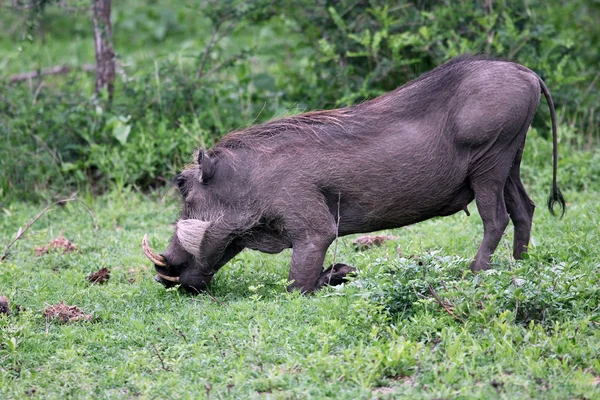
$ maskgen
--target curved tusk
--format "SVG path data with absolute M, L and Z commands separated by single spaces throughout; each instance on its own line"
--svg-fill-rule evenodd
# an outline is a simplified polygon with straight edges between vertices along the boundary
M 177 283 L 179 283 L 179 277 L 173 277 L 165 275 L 162 274 L 157 272 L 157 275 L 161 278 L 165 280 Z
M 164 257 L 163 256 L 156 253 L 149 247 L 147 239 L 147 234 L 145 234 L 142 241 L 142 248 L 144 253 L 146 257 L 156 265 L 162 267 L 166 267 L 168 266 Z

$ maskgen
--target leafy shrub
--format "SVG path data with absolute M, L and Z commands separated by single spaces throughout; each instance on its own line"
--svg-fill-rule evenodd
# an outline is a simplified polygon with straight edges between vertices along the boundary
M 486 1 L 448 1 L 438 2 L 422 1 L 404 5 L 383 1 L 345 1 L 335 2 L 322 0 L 312 7 L 290 7 L 285 13 L 315 48 L 304 68 L 300 70 L 298 79 L 308 76 L 309 86 L 298 85 L 289 95 L 296 100 L 309 98 L 311 104 L 317 107 L 351 104 L 389 91 L 451 58 L 463 53 L 480 53 L 515 60 L 538 72 L 552 90 L 557 106 L 566 110 L 565 118 L 584 132 L 597 135 L 599 89 L 595 83 L 599 59 L 600 29 L 595 22 L 600 15 L 600 6 L 581 0 L 570 1 L 565 11 L 562 4 L 551 4 L 541 1 L 506 1 L 499 4 Z M 536 124 L 540 125 L 549 119 L 544 109 L 544 119 L 537 118 Z M 576 22 L 566 19 L 573 16 Z
M 274 93 L 267 91 L 258 92 L 254 87 L 257 77 L 249 74 L 231 82 L 220 82 L 196 79 L 190 74 L 178 72 L 172 63 L 164 62 L 158 70 L 121 82 L 117 89 L 120 94 L 108 108 L 102 99 L 82 93 L 77 84 L 44 89 L 37 96 L 25 87 L 11 87 L 0 111 L 5 116 L 0 123 L 0 131 L 5 139 L 4 156 L 0 158 L 0 168 L 5 172 L 0 179 L 0 190 L 6 194 L 36 200 L 44 189 L 51 189 L 52 194 L 67 193 L 75 187 L 92 187 L 95 191 L 106 189 L 110 183 L 118 186 L 135 185 L 144 188 L 166 184 L 188 160 L 193 149 L 199 146 L 209 146 L 224 133 L 248 124 L 259 114 L 268 119 L 276 111 L 265 104 L 277 104 L 270 100 Z M 248 107 L 242 111 L 242 103 Z
M 370 270 L 352 284 L 361 288 L 360 296 L 372 303 L 382 306 L 389 314 L 402 319 L 427 311 L 442 314 L 459 323 L 468 320 L 476 320 L 484 324 L 508 311 L 515 322 L 527 325 L 531 322 L 540 323 L 550 328 L 557 319 L 572 317 L 576 309 L 584 317 L 599 319 L 598 309 L 599 303 L 597 289 L 587 283 L 598 280 L 598 271 L 594 265 L 581 265 L 577 260 L 591 256 L 590 250 L 584 246 L 580 249 L 569 249 L 570 254 L 561 254 L 562 259 L 549 259 L 547 255 L 533 251 L 526 260 L 517 262 L 508 269 L 499 268 L 485 271 L 470 279 L 462 279 L 460 271 L 466 271 L 470 261 L 454 257 L 438 257 L 434 251 L 419 258 L 401 258 L 391 266 L 388 262 L 372 265 Z
M 0 155 L 0 195 L 37 200 L 44 190 L 47 196 L 87 187 L 100 191 L 112 185 L 146 188 L 164 184 L 187 160 L 194 146 L 208 146 L 228 131 L 296 109 L 300 111 L 353 104 L 390 90 L 462 52 L 482 53 L 515 59 L 539 73 L 551 89 L 561 118 L 561 184 L 577 191 L 598 184 L 598 158 L 592 150 L 597 140 L 599 122 L 597 74 L 596 66 L 600 63 L 600 27 L 595 22 L 600 11 L 596 3 L 572 0 L 565 5 L 534 0 L 526 2 L 511 0 L 499 3 L 484 1 L 420 1 L 404 4 L 386 1 L 322 0 L 315 1 L 265 0 L 223 2 L 208 0 L 202 8 L 174 0 L 167 5 L 134 1 L 126 6 L 114 3 L 113 17 L 116 49 L 123 64 L 113 103 L 109 108 L 103 98 L 91 95 L 91 76 L 80 73 L 20 85 L 0 84 L 0 133 L 4 140 Z M 72 16 L 49 6 L 31 16 L 23 28 L 6 39 L 33 46 L 46 39 L 50 53 L 71 37 L 86 38 L 91 24 L 85 15 Z M 541 176 L 540 182 L 549 182 L 550 143 L 532 138 L 537 159 L 525 154 L 532 178 Z M 548 109 L 542 105 L 534 123 L 538 130 L 534 135 L 548 139 Z M 129 55 L 154 46 L 160 51 L 147 63 Z M 8 26 L 17 26 L 18 14 L 7 14 L 2 20 Z M 82 52 L 92 55 L 92 41 Z M 171 48 L 181 42 L 185 43 L 173 54 Z M 208 46 L 214 33 L 220 41 Z M 204 39 L 202 47 L 192 40 L 200 37 Z M 586 153 L 573 152 L 573 148 L 586 148 Z M 200 75 L 197 71 L 204 62 L 208 63 Z

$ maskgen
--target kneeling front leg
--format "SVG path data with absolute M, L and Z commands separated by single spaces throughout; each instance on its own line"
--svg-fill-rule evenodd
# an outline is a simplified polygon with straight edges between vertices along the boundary
M 299 290 L 304 293 L 308 293 L 314 291 L 317 287 L 320 276 L 323 270 L 323 264 L 327 250 L 332 241 L 329 240 L 314 240 L 298 243 L 293 243 L 291 264 L 289 278 L 293 282 L 289 285 L 288 290 Z

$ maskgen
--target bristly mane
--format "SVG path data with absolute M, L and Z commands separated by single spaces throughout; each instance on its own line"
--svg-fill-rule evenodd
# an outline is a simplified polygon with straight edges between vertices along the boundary
M 320 137 L 320 133 L 325 129 L 334 127 L 338 130 L 345 131 L 348 117 L 352 115 L 349 108 L 315 111 L 292 116 L 275 119 L 264 123 L 237 130 L 226 135 L 216 143 L 215 148 L 230 148 L 251 147 L 258 142 L 266 140 L 286 131 L 291 131 L 302 132 L 317 139 Z

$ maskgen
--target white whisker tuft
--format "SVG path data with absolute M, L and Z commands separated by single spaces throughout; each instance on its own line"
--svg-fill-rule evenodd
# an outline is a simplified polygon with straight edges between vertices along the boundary
M 209 222 L 197 219 L 188 219 L 184 220 L 177 221 L 177 226 L 176 235 L 182 247 L 189 253 L 196 257 L 200 257 L 200 247 L 205 231 L 211 223 Z

